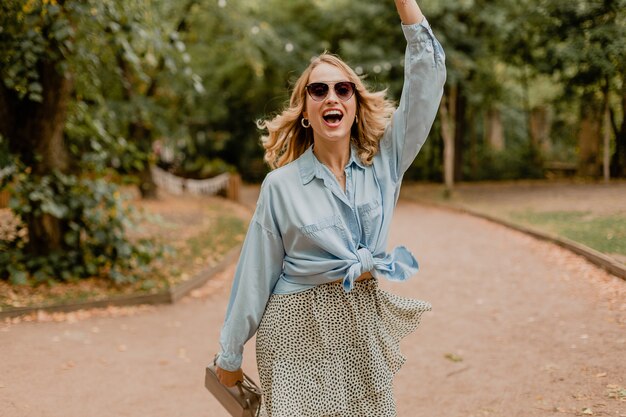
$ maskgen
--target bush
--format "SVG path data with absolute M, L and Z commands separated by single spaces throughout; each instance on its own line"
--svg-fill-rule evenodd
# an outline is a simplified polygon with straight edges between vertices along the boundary
M 138 277 L 136 273 L 149 270 L 150 262 L 162 253 L 162 248 L 150 240 L 142 239 L 131 242 L 126 233 L 127 228 L 133 224 L 136 213 L 130 208 L 124 206 L 117 186 L 103 178 L 80 177 L 58 173 L 39 177 L 30 175 L 28 171 L 23 170 L 12 177 L 10 208 L 19 221 L 17 231 L 5 240 L 0 240 L 0 278 L 7 279 L 16 284 L 36 283 L 56 281 L 70 281 L 87 277 L 99 276 L 108 278 L 117 283 L 134 282 Z M 49 216 L 60 221 L 62 237 L 61 246 L 45 254 L 36 254 L 29 246 L 27 226 L 34 219 Z
M 486 148 L 482 150 L 481 161 L 470 180 L 503 180 L 526 179 L 537 179 L 544 178 L 543 165 L 540 155 L 527 144 L 514 144 L 504 151 L 493 151 Z

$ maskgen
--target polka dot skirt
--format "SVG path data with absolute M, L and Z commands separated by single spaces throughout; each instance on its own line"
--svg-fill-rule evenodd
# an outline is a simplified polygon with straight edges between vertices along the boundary
M 379 289 L 375 278 L 357 282 L 353 290 L 347 294 L 338 283 L 321 285 L 309 290 L 294 294 L 271 296 L 257 333 L 257 360 L 261 385 L 264 395 L 261 415 L 267 417 L 394 417 L 396 413 L 392 389 L 393 377 L 405 360 L 399 349 L 399 341 L 418 327 L 422 313 L 432 308 L 426 302 L 400 297 Z

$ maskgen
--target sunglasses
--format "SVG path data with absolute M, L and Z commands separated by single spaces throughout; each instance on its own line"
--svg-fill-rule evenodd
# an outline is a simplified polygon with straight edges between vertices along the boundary
M 347 101 L 352 97 L 356 89 L 356 85 L 353 82 L 345 81 L 333 83 L 330 84 L 321 82 L 310 83 L 305 87 L 310 97 L 315 101 L 323 101 L 328 95 L 331 84 L 334 88 L 335 95 L 342 101 Z

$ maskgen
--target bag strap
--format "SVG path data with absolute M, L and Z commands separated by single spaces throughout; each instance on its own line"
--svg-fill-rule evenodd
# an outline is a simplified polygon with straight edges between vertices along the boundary
M 260 413 L 262 397 L 262 392 L 261 390 L 248 375 L 244 374 L 244 382 L 238 382 L 237 385 L 243 397 L 243 390 L 247 391 L 255 396 L 257 396 L 259 400 L 259 404 L 257 404 L 257 409 L 254 417 L 259 417 Z M 248 409 L 252 410 L 252 405 L 249 399 L 247 399 L 247 403 Z
M 262 395 L 262 391 L 261 390 L 258 386 L 248 375 L 244 374 L 244 381 L 240 383 L 243 389 L 247 390 L 249 392 L 254 393 L 252 394 Z

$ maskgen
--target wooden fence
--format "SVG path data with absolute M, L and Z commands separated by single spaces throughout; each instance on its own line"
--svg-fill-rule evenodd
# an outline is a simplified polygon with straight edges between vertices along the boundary
M 188 180 L 172 176 L 171 174 L 167 173 L 165 178 L 164 174 L 159 172 L 155 175 L 158 185 L 175 194 L 179 194 L 185 191 L 195 194 L 215 194 L 219 192 L 227 198 L 238 201 L 240 191 L 241 179 L 238 174 L 223 174 L 213 179 L 207 180 Z M 8 207 L 9 199 L 10 195 L 7 189 L 0 192 L 0 209 Z
M 9 194 L 8 190 L 3 190 L 5 191 L 0 191 L 0 208 L 6 208 L 8 207 L 9 199 Z

